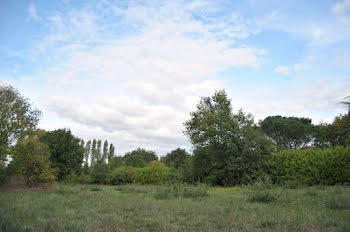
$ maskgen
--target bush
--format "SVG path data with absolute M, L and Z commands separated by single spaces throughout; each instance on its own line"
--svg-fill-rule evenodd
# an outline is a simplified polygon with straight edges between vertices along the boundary
M 271 202 L 277 200 L 278 197 L 274 195 L 271 191 L 272 184 L 269 178 L 267 177 L 263 177 L 265 178 L 259 178 L 251 187 L 251 191 L 248 196 L 247 201 L 252 202 L 259 202 L 266 203 Z
M 284 183 L 289 181 L 296 182 L 303 184 L 313 185 L 316 184 L 340 184 L 350 181 L 350 177 L 349 173 L 350 167 L 350 147 L 336 147 L 334 148 L 318 149 L 314 148 L 306 149 L 286 150 L 272 155 L 272 156 L 268 163 L 268 172 L 272 180 L 277 183 Z
M 98 162 L 91 167 L 91 174 L 90 172 L 91 182 L 94 183 L 99 184 L 103 184 L 107 183 L 108 167 L 106 163 L 102 162 Z
M 134 183 L 147 184 L 159 184 L 164 182 L 167 178 L 170 173 L 171 169 L 164 164 L 156 161 L 152 161 L 149 165 L 149 166 L 142 168 L 135 168 L 135 172 L 132 179 Z
M 110 184 L 114 185 L 127 184 L 132 183 L 134 172 L 135 174 L 135 168 L 126 166 L 122 166 L 113 170 L 113 171 L 108 174 L 107 181 Z
M 65 183 L 80 184 L 88 184 L 93 182 L 91 176 L 85 174 L 79 175 L 78 175 L 74 172 L 73 171 L 70 175 L 66 176 L 66 178 L 64 180 Z
M 18 177 L 19 179 L 23 179 L 27 186 L 34 186 L 43 183 L 53 183 L 57 176 L 58 172 L 58 168 L 50 168 L 50 164 L 49 159 L 50 153 L 47 146 L 39 141 L 37 138 L 29 138 L 18 141 L 14 149 L 14 154 L 12 162 L 10 164 L 10 168 L 13 172 L 14 177 Z

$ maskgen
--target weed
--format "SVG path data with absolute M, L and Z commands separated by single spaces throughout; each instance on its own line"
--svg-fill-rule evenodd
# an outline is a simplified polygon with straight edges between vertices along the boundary
M 89 190 L 94 191 L 102 191 L 102 189 L 97 187 L 93 187 Z
M 165 186 L 159 187 L 154 196 L 157 199 L 162 199 L 183 198 L 199 198 L 204 197 L 208 195 L 208 186 L 203 184 L 199 184 L 195 186 L 191 186 L 186 184 L 179 183 L 176 183 Z
M 270 191 L 273 185 L 268 177 L 264 177 L 266 178 L 261 178 L 256 181 L 251 187 L 251 191 L 248 196 L 247 201 L 252 202 L 259 202 L 266 203 L 276 201 L 279 196 L 277 196 Z

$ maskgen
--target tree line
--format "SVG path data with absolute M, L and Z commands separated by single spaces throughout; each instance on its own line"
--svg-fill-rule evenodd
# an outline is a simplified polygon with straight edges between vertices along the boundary
M 184 133 L 192 143 L 193 149 L 192 155 L 182 148 L 175 149 L 159 159 L 156 152 L 138 148 L 121 156 L 115 156 L 115 146 L 106 140 L 93 139 L 85 141 L 73 135 L 69 129 L 59 129 L 52 131 L 45 131 L 36 128 L 42 113 L 37 109 L 33 108 L 29 101 L 11 86 L 0 86 L 0 183 L 21 182 L 30 186 L 45 183 L 51 183 L 56 180 L 86 183 L 116 184 L 133 183 L 160 183 L 166 181 L 180 181 L 190 183 L 204 182 L 209 184 L 226 186 L 249 183 L 264 175 L 269 175 L 274 182 L 282 182 L 295 180 L 311 184 L 331 184 L 342 183 L 350 180 L 350 113 L 336 117 L 332 123 L 315 125 L 310 118 L 296 117 L 270 116 L 256 123 L 252 115 L 241 110 L 234 112 L 231 102 L 224 90 L 215 91 L 215 95 L 201 98 L 195 110 L 190 113 L 190 119 L 184 123 Z M 348 101 L 343 103 L 349 105 Z

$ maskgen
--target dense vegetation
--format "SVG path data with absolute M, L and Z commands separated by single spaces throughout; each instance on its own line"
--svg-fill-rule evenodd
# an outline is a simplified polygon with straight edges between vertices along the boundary
M 41 112 L 32 108 L 28 100 L 10 86 L 0 86 L 1 109 L 0 128 L 0 184 L 36 186 L 43 183 L 50 184 L 56 180 L 68 182 L 83 183 L 110 184 L 115 185 L 131 183 L 148 184 L 156 184 L 182 182 L 191 184 L 200 182 L 212 185 L 233 186 L 233 185 L 250 184 L 266 176 L 276 184 L 295 182 L 302 184 L 342 184 L 350 181 L 350 113 L 336 117 L 332 124 L 313 125 L 311 119 L 294 117 L 270 116 L 256 124 L 252 115 L 241 110 L 233 112 L 231 102 L 224 90 L 217 91 L 212 97 L 202 97 L 188 121 L 184 122 L 185 134 L 190 140 L 193 146 L 193 155 L 180 148 L 174 150 L 159 159 L 155 152 L 139 148 L 126 153 L 121 157 L 115 155 L 115 146 L 106 140 L 93 139 L 86 142 L 72 134 L 69 129 L 59 129 L 52 131 L 46 131 L 36 128 Z

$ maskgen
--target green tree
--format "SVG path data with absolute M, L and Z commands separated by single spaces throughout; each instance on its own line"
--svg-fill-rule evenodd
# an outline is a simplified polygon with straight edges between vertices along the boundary
M 315 145 L 319 147 L 323 147 L 336 146 L 338 145 L 343 146 L 350 146 L 350 113 L 347 114 L 339 116 L 334 119 L 333 123 L 329 124 L 321 124 L 316 127 Z
M 103 146 L 103 158 L 104 162 L 106 162 L 108 158 L 108 142 L 109 141 L 105 140 Z
M 123 160 L 125 164 L 130 166 L 137 167 L 142 167 L 148 164 L 152 161 L 158 161 L 158 158 L 154 151 L 149 151 L 141 148 L 137 148 L 137 149 L 130 152 L 128 152 L 124 155 Z
M 33 186 L 37 185 L 41 183 L 51 183 L 55 181 L 57 175 L 58 169 L 56 168 L 51 168 L 49 159 L 50 153 L 48 146 L 40 141 L 38 136 L 28 136 L 19 140 L 18 141 L 13 150 L 13 160 L 11 161 L 9 169 L 12 170 L 12 174 L 23 179 L 28 186 Z
M 261 121 L 260 124 L 261 130 L 270 138 L 274 141 L 279 149 L 291 149 L 300 148 L 304 147 L 311 142 L 314 137 L 314 133 L 315 129 L 312 123 L 311 119 L 307 118 L 289 117 L 275 116 L 270 116 Z
M 23 131 L 30 130 L 34 129 L 36 127 L 40 117 L 41 113 L 40 111 L 32 107 L 28 99 L 22 96 L 16 89 L 11 86 L 4 85 L 0 85 L 0 163 L 2 163 L 6 160 L 6 156 L 9 154 L 8 150 L 11 144 L 15 143 Z
M 263 164 L 266 158 L 270 153 L 271 143 L 260 131 L 255 125 L 253 118 L 250 114 L 245 114 L 240 110 L 237 114 L 233 114 L 230 100 L 227 97 L 225 90 L 215 91 L 215 94 L 211 97 L 203 97 L 197 106 L 197 110 L 191 113 L 191 118 L 184 123 L 186 129 L 184 133 L 188 136 L 194 146 L 193 165 L 194 176 L 195 180 L 199 180 L 211 183 L 211 184 L 232 185 L 244 183 L 250 178 L 255 177 Z
M 51 154 L 50 160 L 53 168 L 59 168 L 58 179 L 61 180 L 73 172 L 77 174 L 81 174 L 82 169 L 82 165 L 84 157 L 84 151 L 80 145 L 80 139 L 73 136 L 70 130 L 64 129 L 60 129 L 48 132 L 42 137 L 42 141 L 47 144 L 50 150 Z
M 113 156 L 108 162 L 108 166 L 110 170 L 114 170 L 114 169 L 123 165 L 123 162 L 122 157 L 117 156 Z
M 190 158 L 190 156 L 186 151 L 185 149 L 178 148 L 168 153 L 163 157 L 162 157 L 160 161 L 164 163 L 168 166 L 177 169 L 181 168 L 182 166 L 186 164 L 186 160 Z
M 97 140 L 97 145 L 96 156 L 96 160 L 98 161 L 102 160 L 102 154 L 101 147 L 102 149 L 102 144 L 101 140 Z
M 89 140 L 86 144 L 84 151 L 84 169 L 86 172 L 89 166 L 89 158 L 91 150 L 91 140 Z
M 91 151 L 91 164 L 90 164 L 91 166 L 95 165 L 97 158 L 97 143 L 96 139 L 93 139 Z
M 111 143 L 109 148 L 108 157 L 108 163 L 110 163 L 110 162 L 115 156 L 115 148 L 113 144 Z

